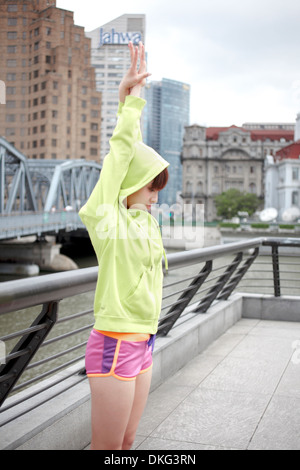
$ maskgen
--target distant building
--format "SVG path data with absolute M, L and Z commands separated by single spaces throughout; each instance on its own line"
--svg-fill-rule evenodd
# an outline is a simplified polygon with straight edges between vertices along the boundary
M 84 36 L 84 28 L 74 25 L 73 13 L 56 7 L 56 0 L 32 0 L 10 1 L 0 0 L 0 79 L 6 83 L 6 105 L 1 106 L 0 123 L 0 134 L 29 158 L 40 159 L 65 159 L 83 158 L 89 160 L 99 160 L 100 151 L 101 95 L 96 89 L 94 68 L 90 64 L 90 40 Z
M 125 14 L 85 34 L 91 39 L 91 59 L 96 75 L 96 86 L 98 91 L 102 92 L 102 111 L 101 134 L 101 160 L 109 152 L 109 140 L 113 133 L 117 120 L 116 116 L 118 108 L 119 92 L 119 84 L 130 65 L 130 56 L 128 46 L 130 39 L 134 44 L 138 44 L 140 40 L 145 44 L 145 15 L 141 14 Z
M 183 141 L 182 158 L 183 169 L 182 190 L 183 202 L 187 204 L 204 204 L 205 214 L 205 220 L 210 221 L 216 219 L 216 209 L 214 201 L 215 197 L 231 188 L 235 188 L 243 192 L 255 194 L 260 198 L 264 199 L 264 162 L 267 155 L 275 156 L 276 152 L 294 140 L 294 125 L 286 125 L 274 124 L 273 129 L 269 123 L 266 128 L 262 128 L 263 124 L 246 124 L 242 127 L 233 126 L 229 127 L 205 127 L 194 125 L 186 127 Z
M 173 80 L 163 78 L 162 81 L 156 82 L 154 81 L 146 86 L 147 113 L 146 114 L 146 143 L 153 148 L 159 153 L 170 163 L 169 169 L 169 182 L 165 189 L 160 192 L 159 199 L 160 204 L 165 203 L 169 205 L 175 204 L 182 189 L 182 176 L 181 153 L 183 135 L 185 126 L 189 124 L 190 110 L 190 85 Z
M 274 157 L 268 157 L 266 163 L 266 192 L 265 207 L 275 207 L 278 211 L 280 219 L 284 212 L 292 207 L 300 208 L 300 142 L 298 141 L 279 150 Z

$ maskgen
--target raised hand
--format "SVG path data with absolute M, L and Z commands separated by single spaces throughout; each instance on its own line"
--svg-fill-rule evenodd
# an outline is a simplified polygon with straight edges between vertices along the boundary
M 128 45 L 130 50 L 131 66 L 122 80 L 119 87 L 119 98 L 121 102 L 125 102 L 125 97 L 130 94 L 137 96 L 139 96 L 141 88 L 146 85 L 146 78 L 151 75 L 147 71 L 145 56 L 145 51 L 144 46 L 140 41 L 139 46 L 135 46 L 130 41 Z M 139 69 L 137 69 L 138 61 L 138 57 L 140 60 Z

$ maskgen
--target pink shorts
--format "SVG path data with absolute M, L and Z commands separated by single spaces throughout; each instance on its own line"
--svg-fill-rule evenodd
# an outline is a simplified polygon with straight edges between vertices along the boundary
M 88 340 L 85 359 L 86 371 L 88 377 L 107 377 L 112 376 L 121 380 L 135 380 L 137 375 L 148 371 L 152 366 L 152 346 L 148 345 L 147 335 L 116 334 L 114 335 L 109 333 L 105 334 L 97 330 L 93 329 Z M 127 340 L 129 338 L 135 341 Z

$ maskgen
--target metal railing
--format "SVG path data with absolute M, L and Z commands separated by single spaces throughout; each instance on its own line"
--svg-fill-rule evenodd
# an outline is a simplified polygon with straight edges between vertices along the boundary
M 5 325 L 5 334 L 0 339 L 0 345 L 4 343 L 8 352 L 0 369 L 0 406 L 4 403 L 7 397 L 38 383 L 34 393 L 30 389 L 24 398 L 20 398 L 16 395 L 9 405 L 5 404 L 0 411 L 4 412 L 33 397 L 56 385 L 65 382 L 65 387 L 60 387 L 60 394 L 73 384 L 86 379 L 83 363 L 86 342 L 93 324 L 93 293 L 96 285 L 98 268 L 94 267 L 63 273 L 50 274 L 34 278 L 5 282 L 0 285 L 0 326 L 6 324 L 5 318 L 12 318 L 12 331 L 7 331 Z M 277 297 L 283 294 L 300 295 L 300 273 L 298 256 L 300 256 L 300 239 L 280 239 L 258 238 L 253 240 L 170 254 L 168 256 L 169 271 L 164 280 L 164 291 L 161 317 L 159 322 L 158 335 L 167 335 L 169 331 L 191 315 L 206 314 L 214 302 L 228 299 L 233 292 L 242 291 L 269 293 Z M 69 375 L 57 373 L 67 368 L 72 370 Z M 68 380 L 71 375 L 75 379 L 70 386 Z M 284 270 L 279 262 L 284 255 Z M 19 330 L 15 331 L 15 323 L 18 323 Z M 80 310 L 73 312 L 75 306 Z M 53 376 L 53 380 L 44 380 Z

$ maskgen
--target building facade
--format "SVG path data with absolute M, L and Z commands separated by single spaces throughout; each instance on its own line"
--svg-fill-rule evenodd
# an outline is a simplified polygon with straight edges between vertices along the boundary
M 244 127 L 233 126 L 229 127 L 205 127 L 194 125 L 186 127 L 183 141 L 182 154 L 183 175 L 182 184 L 182 196 L 184 204 L 204 204 L 205 220 L 210 221 L 215 220 L 217 216 L 214 200 L 216 196 L 232 188 L 248 193 L 256 194 L 259 198 L 264 199 L 264 187 L 265 183 L 264 164 L 266 155 L 275 155 L 277 151 L 294 140 L 294 125 L 284 129 L 279 125 L 275 124 L 273 128 L 261 128 L 262 124 L 249 124 Z
M 130 40 L 137 45 L 141 40 L 145 45 L 145 15 L 133 14 L 125 14 L 85 34 L 91 39 L 91 61 L 96 73 L 96 89 L 102 93 L 101 149 L 101 159 L 103 159 L 109 150 L 109 140 L 116 125 L 117 120 L 116 116 L 118 107 L 119 93 L 119 85 L 122 78 L 130 66 L 130 55 L 128 49 L 128 44 Z
M 277 208 L 280 220 L 286 211 L 292 208 L 296 208 L 300 209 L 300 142 L 298 141 L 279 150 L 274 157 L 267 157 L 266 162 L 266 189 L 265 208 L 272 207 Z
M 84 28 L 74 25 L 73 13 L 56 7 L 56 0 L 34 0 L 10 1 L 0 0 L 0 79 L 4 81 L 6 86 L 6 105 L 1 107 L 0 122 L 0 134 L 29 158 L 40 159 L 69 159 L 80 158 L 99 161 L 100 151 L 101 94 L 96 91 L 95 72 L 90 60 L 90 39 L 85 37 Z
M 152 147 L 170 163 L 169 169 L 169 180 L 166 188 L 161 191 L 159 195 L 159 203 L 171 205 L 177 202 L 180 193 L 182 189 L 182 176 L 181 153 L 182 143 L 185 126 L 189 124 L 190 112 L 190 85 L 173 80 L 163 78 L 162 81 L 149 83 L 146 87 L 146 98 L 147 102 L 146 119 L 146 143 Z

